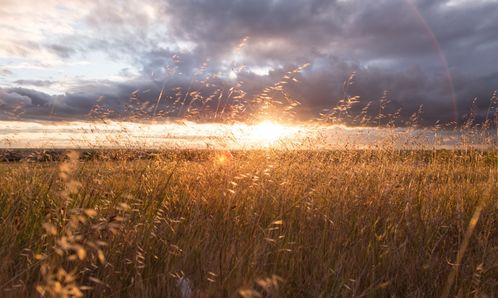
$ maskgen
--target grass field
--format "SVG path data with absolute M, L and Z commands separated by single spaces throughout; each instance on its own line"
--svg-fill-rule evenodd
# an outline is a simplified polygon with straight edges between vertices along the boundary
M 146 159 L 128 158 L 132 152 L 104 152 L 94 158 L 82 158 L 89 155 L 72 152 L 62 161 L 0 163 L 0 296 L 13 297 L 37 295 L 113 297 L 124 296 L 147 297 L 276 297 L 386 296 L 407 297 L 461 296 L 494 297 L 498 296 L 498 199 L 497 192 L 498 163 L 496 151 L 406 151 L 384 150 L 362 151 L 288 151 L 262 150 L 231 152 L 214 151 L 194 152 L 182 151 L 151 155 Z

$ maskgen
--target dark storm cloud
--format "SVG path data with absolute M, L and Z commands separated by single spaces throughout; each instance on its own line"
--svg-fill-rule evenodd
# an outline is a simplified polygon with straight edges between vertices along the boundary
M 19 105 L 23 105 L 30 104 L 32 99 L 28 96 L 23 95 L 16 92 L 9 92 L 5 90 L 1 89 L 0 90 L 0 105 L 3 105 L 2 106 L 10 109 L 14 108 Z
M 24 97 L 26 97 L 30 99 L 31 106 L 32 105 L 36 107 L 42 107 L 46 106 L 52 102 L 53 97 L 45 93 L 30 89 L 24 88 L 11 88 L 9 89 L 5 89 L 4 91 L 8 94 L 18 94 Z
M 357 112 L 370 101 L 377 103 L 385 93 L 392 104 L 392 111 L 401 108 L 404 121 L 423 104 L 426 123 L 454 120 L 454 108 L 459 120 L 466 113 L 473 98 L 478 97 L 478 112 L 485 115 L 491 95 L 498 87 L 498 69 L 493 61 L 498 61 L 498 3 L 494 1 L 407 1 L 384 0 L 375 1 L 275 0 L 234 1 L 230 0 L 159 0 L 154 2 L 158 19 L 151 21 L 136 2 L 108 1 L 97 7 L 84 21 L 92 34 L 75 34 L 61 38 L 59 43 L 51 43 L 44 48 L 64 58 L 84 53 L 89 50 L 106 52 L 112 59 L 126 59 L 141 72 L 139 77 L 120 83 L 104 82 L 82 83 L 65 94 L 49 99 L 57 106 L 56 111 L 76 116 L 84 116 L 101 95 L 108 100 L 109 106 L 120 111 L 132 92 L 138 89 L 153 103 L 164 85 L 171 95 L 175 87 L 192 88 L 192 78 L 207 61 L 204 73 L 226 73 L 216 80 L 218 89 L 233 84 L 225 77 L 231 67 L 244 64 L 248 67 L 238 75 L 238 80 L 250 98 L 280 80 L 286 71 L 308 62 L 312 65 L 297 77 L 300 82 L 287 84 L 287 91 L 302 102 L 298 117 L 315 117 L 321 110 L 333 107 L 344 95 L 343 83 L 351 73 L 356 72 L 354 83 L 347 91 L 348 95 L 359 95 L 361 100 L 354 108 Z M 234 52 L 244 37 L 248 37 L 246 44 L 239 50 L 240 60 L 234 61 Z M 268 75 L 255 75 L 256 67 L 271 67 Z M 40 95 L 34 94 L 31 105 L 40 106 Z M 46 112 L 43 108 L 37 113 L 33 107 L 32 112 L 40 115 Z M 24 88 L 20 94 L 32 98 Z M 205 75 L 196 75 L 199 80 Z
M 306 0 L 274 1 L 259 0 L 255 1 L 242 1 L 220 0 L 211 1 L 171 0 L 168 6 L 176 36 L 197 42 L 201 50 L 211 57 L 224 56 L 244 35 L 252 39 L 247 48 L 253 58 L 264 59 L 268 58 L 291 63 L 300 58 L 313 59 L 316 53 L 333 54 L 344 60 L 357 60 L 362 64 L 381 59 L 396 61 L 399 67 L 411 62 L 433 65 L 438 58 L 431 36 L 425 27 L 426 22 L 448 54 L 461 51 L 478 51 L 477 47 L 489 46 L 496 49 L 498 22 L 495 17 L 498 12 L 497 2 L 474 5 L 470 1 L 455 7 L 448 6 L 446 1 L 400 1 L 384 0 L 368 2 L 352 0 L 348 1 L 310 1 Z
M 6 111 L 0 115 L 5 118 L 43 119 L 54 120 L 82 120 L 90 118 L 99 118 L 106 117 L 117 118 L 136 117 L 140 118 L 151 117 L 155 111 L 159 115 L 165 111 L 170 112 L 169 106 L 178 87 L 185 82 L 177 79 L 166 84 L 148 79 L 137 79 L 121 83 L 106 81 L 82 81 L 62 95 L 52 95 L 26 88 L 0 88 L 0 110 Z M 163 87 L 164 90 L 160 103 L 156 101 Z M 191 86 L 193 90 L 200 88 L 200 84 L 196 83 Z M 166 115 L 168 116 L 179 117 L 177 113 Z M 154 109 L 155 105 L 159 107 Z
M 259 49 L 263 54 L 260 58 L 290 58 L 294 59 L 298 56 L 306 57 L 312 52 L 313 47 L 326 45 L 328 36 L 341 34 L 342 29 L 340 22 L 344 19 L 335 8 L 332 1 L 307 1 L 302 0 L 290 1 L 268 1 L 264 0 L 248 1 L 233 1 L 227 0 L 205 1 L 183 1 L 171 0 L 168 6 L 172 19 L 175 31 L 181 38 L 197 42 L 201 51 L 212 57 L 222 56 L 233 48 L 242 38 L 247 36 L 256 43 L 265 41 L 271 49 L 274 42 L 276 52 Z

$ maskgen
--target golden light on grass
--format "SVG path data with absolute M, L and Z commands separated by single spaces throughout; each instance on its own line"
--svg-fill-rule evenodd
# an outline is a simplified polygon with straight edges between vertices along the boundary
M 215 155 L 214 160 L 215 163 L 221 165 L 225 164 L 233 158 L 232 154 L 228 151 L 222 151 L 224 152 L 220 152 Z
M 320 296 L 323 292 L 332 297 L 351 296 L 353 287 L 364 296 L 452 296 L 460 291 L 462 297 L 476 296 L 497 297 L 495 262 L 497 253 L 489 249 L 497 241 L 495 185 L 498 176 L 496 150 L 330 150 L 170 150 L 156 151 L 120 150 L 81 150 L 57 157 L 57 151 L 19 152 L 26 154 L 53 155 L 46 161 L 0 162 L 0 255 L 4 261 L 0 270 L 0 297 L 40 296 L 49 297 L 107 297 L 112 291 L 126 293 L 131 287 L 138 296 L 175 297 L 217 297 L 224 292 L 234 295 L 268 297 Z M 293 132 L 300 126 L 264 123 L 255 125 L 241 124 L 241 128 L 272 141 Z M 303 274 L 302 268 L 308 268 L 314 274 Z

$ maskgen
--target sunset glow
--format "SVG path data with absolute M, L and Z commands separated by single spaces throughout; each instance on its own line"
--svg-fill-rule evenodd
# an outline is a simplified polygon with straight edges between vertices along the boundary
M 287 126 L 268 120 L 267 120 L 258 124 L 246 127 L 247 133 L 250 138 L 257 142 L 261 142 L 265 144 L 270 144 L 287 137 L 291 136 L 295 131 L 295 127 Z
M 338 125 L 304 124 L 287 124 L 267 120 L 256 124 L 236 123 L 231 124 L 182 122 L 140 123 L 111 121 L 104 122 L 85 122 L 81 121 L 53 123 L 49 122 L 40 122 L 0 121 L 0 133 L 4 136 L 0 141 L 0 148 L 132 148 L 155 149 L 159 148 L 172 149 L 250 149 L 273 148 L 314 149 L 371 148 L 377 148 L 387 141 L 393 142 L 389 137 L 396 133 L 397 137 L 393 144 L 398 147 L 410 148 L 416 145 L 417 148 L 438 146 L 436 148 L 454 148 L 459 146 L 459 133 L 448 131 L 434 132 L 430 130 L 418 129 L 419 130 L 358 127 L 349 127 Z M 484 140 L 475 137 L 469 140 L 477 147 L 482 147 Z

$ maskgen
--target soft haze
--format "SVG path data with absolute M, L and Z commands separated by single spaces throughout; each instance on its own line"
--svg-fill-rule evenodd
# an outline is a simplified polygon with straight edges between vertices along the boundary
M 354 82 L 346 91 L 347 95 L 359 95 L 361 100 L 355 107 L 359 111 L 371 100 L 375 105 L 384 95 L 390 100 L 393 111 L 400 108 L 402 118 L 406 119 L 423 104 L 423 123 L 432 124 L 437 120 L 448 122 L 465 117 L 474 98 L 478 98 L 476 114 L 478 119 L 485 117 L 493 91 L 498 88 L 498 1 L 492 0 L 411 1 L 397 0 L 369 1 L 345 0 L 271 0 L 237 1 L 223 0 L 67 1 L 1 0 L 0 7 L 0 118 L 84 120 L 98 99 L 114 112 L 109 117 L 121 117 L 132 92 L 142 102 L 156 103 L 159 93 L 164 88 L 159 110 L 171 104 L 175 93 L 196 90 L 207 96 L 218 88 L 227 89 L 238 84 L 250 98 L 281 79 L 286 72 L 306 63 L 311 64 L 285 87 L 287 92 L 303 104 L 296 109 L 296 117 L 303 119 L 315 117 L 322 111 L 333 106 L 345 95 L 344 81 L 355 72 Z M 209 78 L 207 86 L 201 81 Z M 181 117 L 178 113 L 166 116 Z

